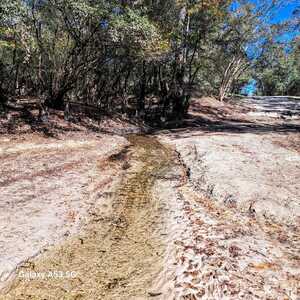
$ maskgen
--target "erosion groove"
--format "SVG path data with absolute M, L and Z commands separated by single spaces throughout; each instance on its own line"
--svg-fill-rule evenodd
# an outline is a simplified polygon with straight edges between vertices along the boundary
M 12 285 L 10 291 L 0 299 L 146 299 L 153 296 L 151 289 L 153 282 L 163 267 L 162 261 L 165 248 L 161 233 L 164 223 L 164 204 L 152 197 L 151 192 L 156 178 L 162 178 L 171 166 L 173 153 L 167 148 L 161 145 L 156 139 L 145 136 L 132 135 L 128 137 L 131 144 L 126 158 L 130 165 L 121 185 L 117 191 L 108 215 L 104 217 L 99 212 L 95 212 L 93 218 L 87 226 L 84 234 L 71 238 L 61 245 L 50 249 L 38 259 L 28 263 L 18 270 L 19 275 L 23 272 L 73 271 L 77 274 L 72 278 L 54 278 L 27 280 L 18 276 Z M 114 160 L 109 163 L 121 163 Z

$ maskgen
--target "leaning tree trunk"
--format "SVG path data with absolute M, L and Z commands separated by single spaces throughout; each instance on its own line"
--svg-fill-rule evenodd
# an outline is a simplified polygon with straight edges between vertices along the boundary
M 238 79 L 242 72 L 246 69 L 248 65 L 245 62 L 242 56 L 239 55 L 232 58 L 232 59 L 225 70 L 222 81 L 219 91 L 219 97 L 218 97 L 221 102 L 223 102 L 227 95 L 230 91 L 232 88 L 233 82 L 237 79 Z

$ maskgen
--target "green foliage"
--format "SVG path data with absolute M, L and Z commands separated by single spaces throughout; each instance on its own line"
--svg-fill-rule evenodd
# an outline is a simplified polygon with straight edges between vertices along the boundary
M 259 94 L 274 95 L 300 95 L 300 48 L 299 37 L 297 37 L 287 45 L 276 42 L 268 45 L 263 54 L 258 61 L 254 69 L 254 78 L 258 81 Z
M 95 105 L 103 111 L 120 110 L 124 113 L 131 109 L 135 110 L 135 114 L 147 118 L 146 108 L 155 110 L 166 118 L 180 118 L 186 110 L 192 89 L 198 86 L 203 93 L 217 95 L 221 100 L 233 89 L 236 93 L 249 78 L 252 70 L 252 75 L 272 92 L 298 93 L 299 79 L 299 49 L 293 44 L 290 52 L 276 52 L 275 36 L 285 31 L 288 26 L 295 28 L 295 24 L 283 24 L 269 28 L 266 25 L 265 16 L 268 10 L 268 1 L 257 1 L 263 3 L 258 10 L 247 1 L 241 1 L 237 11 L 228 10 L 232 0 L 148 0 L 140 1 L 96 0 L 2 0 L 0 4 L 0 63 L 1 67 L 0 90 L 8 96 L 21 95 L 36 95 L 45 98 L 48 105 L 62 109 L 65 100 L 79 101 Z M 255 44 L 262 40 L 267 41 L 263 48 L 269 51 L 257 51 L 258 55 L 254 58 L 249 56 L 248 46 Z M 128 98 L 134 97 L 133 104 L 128 102 Z M 267 48 L 272 42 L 274 47 Z
M 139 13 L 129 8 L 121 16 L 115 17 L 111 20 L 110 28 L 109 33 L 111 40 L 115 43 L 121 45 L 125 48 L 129 48 L 131 54 L 133 50 L 136 55 L 143 57 L 156 54 L 156 55 L 168 49 L 168 42 L 163 40 L 157 27 L 145 16 L 140 15 Z

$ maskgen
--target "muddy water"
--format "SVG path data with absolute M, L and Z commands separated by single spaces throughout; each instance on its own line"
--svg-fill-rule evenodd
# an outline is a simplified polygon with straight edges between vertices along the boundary
M 156 179 L 161 177 L 168 171 L 172 164 L 172 152 L 163 146 L 154 138 L 142 136 L 129 136 L 130 145 L 129 153 L 114 157 L 111 161 L 109 167 L 118 164 L 124 166 L 124 159 L 127 159 L 126 174 L 111 203 L 105 214 L 100 210 L 94 212 L 93 217 L 82 235 L 68 239 L 65 243 L 49 250 L 39 258 L 27 264 L 18 270 L 18 278 L 13 283 L 9 293 L 0 299 L 148 299 L 155 279 L 162 269 L 165 244 L 161 234 L 164 227 L 164 203 L 159 202 L 152 197 L 151 192 Z M 46 273 L 47 279 L 34 279 L 29 281 L 20 278 L 20 274 L 31 274 L 28 272 Z M 63 278 L 51 277 L 50 271 L 58 271 L 63 272 Z M 68 271 L 73 272 L 74 278 L 68 278 Z

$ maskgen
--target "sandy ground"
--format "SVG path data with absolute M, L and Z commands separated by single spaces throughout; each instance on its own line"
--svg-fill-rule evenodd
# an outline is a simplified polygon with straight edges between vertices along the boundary
M 195 109 L 190 122 L 193 122 L 200 126 L 174 130 L 161 135 L 162 140 L 174 146 L 179 153 L 183 163 L 189 170 L 189 177 L 195 188 L 223 204 L 237 207 L 244 212 L 254 209 L 257 216 L 269 218 L 279 222 L 294 225 L 300 222 L 300 119 L 291 121 L 269 118 L 270 104 L 264 118 L 254 119 L 250 111 L 232 111 L 229 105 L 221 110 L 222 114 L 211 116 Z M 206 100 L 208 104 L 200 103 L 207 111 L 214 108 L 215 102 Z M 284 107 L 280 110 L 277 104 L 274 109 L 285 112 Z M 256 100 L 252 107 L 256 112 Z M 204 116 L 209 126 L 203 122 Z M 251 101 L 247 106 L 251 108 Z
M 173 263 L 175 275 L 175 299 L 289 299 L 298 300 L 300 296 L 300 236 L 299 232 L 300 210 L 300 168 L 299 119 L 270 118 L 269 114 L 254 116 L 255 107 L 248 101 L 247 106 L 235 107 L 225 104 L 221 106 L 212 99 L 201 99 L 201 106 L 196 102 L 192 107 L 190 118 L 186 122 L 186 127 L 160 133 L 160 139 L 174 148 L 186 170 L 188 183 L 177 189 L 177 204 L 183 209 L 178 209 L 179 214 L 174 220 L 178 228 L 174 236 L 176 257 Z
M 0 176 L 0 272 L 3 280 L 2 285 L 6 283 L 6 279 L 14 269 L 28 258 L 32 257 L 65 238 L 78 232 L 87 221 L 89 216 L 97 202 L 101 200 L 101 195 L 107 192 L 120 180 L 121 172 L 115 177 L 116 169 L 104 169 L 107 158 L 127 145 L 127 139 L 120 137 L 83 132 L 71 134 L 63 139 L 47 138 L 34 134 L 18 137 L 10 136 L 0 137 L 0 161 L 1 165 Z
M 163 293 L 158 289 L 159 283 L 154 283 L 155 279 L 163 272 L 164 260 L 166 248 L 166 237 L 168 233 L 166 222 L 168 198 L 165 198 L 161 201 L 152 196 L 152 189 L 157 179 L 163 178 L 171 165 L 173 153 L 152 138 L 137 136 L 129 137 L 130 147 L 116 155 L 111 156 L 108 162 L 108 170 L 116 169 L 116 165 L 121 165 L 122 169 L 126 170 L 126 175 L 109 200 L 95 198 L 89 221 L 79 235 L 73 236 L 42 254 L 38 258 L 28 261 L 17 269 L 15 280 L 11 282 L 1 299 L 146 299 L 158 296 Z M 65 275 L 72 271 L 77 276 L 58 278 L 31 278 L 21 275 L 33 273 L 44 274 L 55 273 L 55 270 L 59 270 Z M 163 278 L 163 282 L 167 281 Z
M 156 137 L 135 136 L 126 139 L 115 135 L 71 133 L 58 139 L 60 127 L 53 123 L 55 138 L 47 138 L 35 135 L 14 139 L 14 136 L 3 136 L 0 141 L 1 177 L 1 195 L 6 195 L 0 215 L 7 244 L 2 243 L 0 255 L 9 270 L 20 264 L 15 273 L 15 280 L 6 281 L 8 273 L 0 273 L 8 284 L 0 299 L 82 299 L 137 300 L 148 299 L 171 300 L 263 299 L 268 300 L 287 299 L 300 300 L 300 259 L 299 210 L 300 196 L 299 133 L 300 127 L 297 106 L 291 117 L 287 108 L 275 107 L 265 99 L 263 106 L 246 99 L 239 104 L 221 104 L 212 99 L 203 98 L 192 103 L 189 116 L 181 128 L 158 132 Z M 25 259 L 45 249 L 39 256 L 21 263 Z M 30 274 L 45 274 L 45 278 L 33 278 Z
M 299 269 L 299 233 L 297 227 L 290 227 L 285 233 L 283 227 L 275 223 L 270 222 L 262 223 L 254 218 L 243 214 L 239 211 L 225 207 L 221 207 L 211 199 L 198 195 L 194 190 L 192 185 L 188 184 L 181 187 L 176 195 L 176 206 L 170 222 L 171 226 L 170 234 L 171 240 L 165 267 L 164 278 L 170 280 L 161 285 L 161 290 L 165 292 L 159 299 L 270 299 L 299 299 L 300 292 L 299 287 L 300 278 Z M 160 185 L 161 188 L 168 189 L 167 185 Z M 162 200 L 162 194 L 159 195 Z
M 280 141 L 280 137 L 269 135 L 258 136 L 250 133 L 240 135 L 234 134 L 233 135 L 223 134 L 189 137 L 175 140 L 176 148 L 181 155 L 186 166 L 190 167 L 190 178 L 194 185 L 195 189 L 199 189 L 214 199 L 227 205 L 236 206 L 243 212 L 248 212 L 250 208 L 255 211 L 258 216 L 262 216 L 289 224 L 298 224 L 300 213 L 300 153 L 275 144 L 273 140 Z

